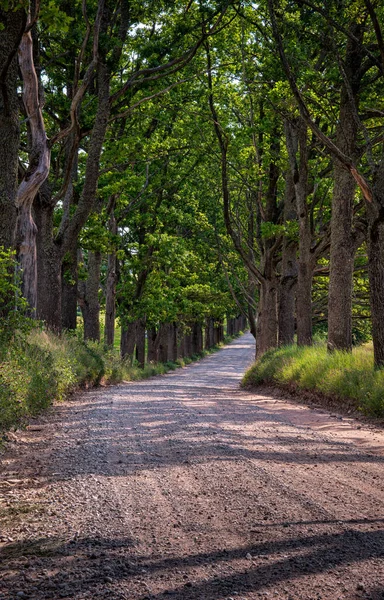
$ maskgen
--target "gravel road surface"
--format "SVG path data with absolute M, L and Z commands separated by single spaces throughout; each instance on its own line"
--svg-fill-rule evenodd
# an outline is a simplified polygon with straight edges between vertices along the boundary
M 239 389 L 239 380 L 255 353 L 251 336 L 246 334 L 219 352 L 187 367 L 149 380 L 89 391 L 60 406 L 13 437 L 2 459 L 0 483 L 0 599 L 55 599 L 59 598 L 129 600 L 252 600 L 261 598 L 291 600 L 384 599 L 384 452 L 379 433 L 350 421 L 300 407 L 265 390 L 250 393 Z

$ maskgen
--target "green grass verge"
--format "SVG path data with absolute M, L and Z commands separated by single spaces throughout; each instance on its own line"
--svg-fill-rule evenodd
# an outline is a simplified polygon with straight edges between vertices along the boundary
M 263 383 L 276 383 L 282 385 L 293 384 L 303 390 L 313 390 L 329 397 L 335 397 L 341 400 L 352 400 L 357 408 L 368 415 L 376 417 L 384 417 L 384 369 L 374 369 L 373 360 L 373 350 L 370 344 L 357 347 L 350 353 L 338 351 L 329 354 L 324 344 L 308 347 L 288 346 L 266 352 L 245 374 L 242 381 L 242 387 L 250 387 Z
M 54 400 L 63 400 L 77 389 L 102 384 L 113 384 L 122 381 L 134 381 L 165 373 L 190 363 L 218 349 L 219 346 L 195 356 L 163 364 L 148 364 L 142 369 L 121 359 L 116 349 L 107 350 L 101 343 L 83 343 L 74 335 L 64 334 L 59 337 L 51 333 L 35 329 L 25 338 L 20 339 L 6 348 L 1 348 L 0 379 L 0 435 L 11 429 L 20 427 L 31 418 L 50 406 Z

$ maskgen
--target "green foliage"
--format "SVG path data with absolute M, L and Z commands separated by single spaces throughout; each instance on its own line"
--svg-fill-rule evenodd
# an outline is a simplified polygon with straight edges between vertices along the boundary
M 8 345 L 11 340 L 17 337 L 21 338 L 32 328 L 32 320 L 25 316 L 25 312 L 27 308 L 27 304 L 20 291 L 20 275 L 17 270 L 17 266 L 14 252 L 0 247 L 0 357 L 2 356 Z
M 244 377 L 242 383 L 243 387 L 249 387 L 263 383 L 276 383 L 284 385 L 294 384 L 301 389 L 314 390 L 328 396 L 334 397 L 340 400 L 353 400 L 357 408 L 367 414 L 377 417 L 384 417 L 384 369 L 374 369 L 373 358 L 373 350 L 370 344 L 355 348 L 352 353 L 337 351 L 328 354 L 325 344 L 306 347 L 288 346 L 266 352 L 247 372 Z
M 84 343 L 75 336 L 68 334 L 59 336 L 35 328 L 21 344 L 20 339 L 9 345 L 1 363 L 0 376 L 0 432 L 4 432 L 13 427 L 19 427 L 31 417 L 46 409 L 55 401 L 62 401 L 77 389 L 104 384 L 112 384 L 122 381 L 140 380 L 181 367 L 206 355 L 207 351 L 188 359 L 181 360 L 176 363 L 156 364 L 148 364 L 142 369 L 121 359 L 117 350 L 107 349 L 100 343 L 92 342 Z M 218 347 L 210 350 L 215 351 Z

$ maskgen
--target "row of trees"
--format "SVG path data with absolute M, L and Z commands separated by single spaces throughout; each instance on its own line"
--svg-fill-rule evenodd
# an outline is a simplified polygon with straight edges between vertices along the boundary
M 295 1 L 264 0 L 256 5 L 246 1 L 177 1 L 172 3 L 98 0 L 23 3 L 15 0 L 2 4 L 0 39 L 0 160 L 4 167 L 0 174 L 0 246 L 16 249 L 30 311 L 54 330 L 76 327 L 77 305 L 81 306 L 86 339 L 100 338 L 100 302 L 105 308 L 105 341 L 112 345 L 116 315 L 122 324 L 122 354 L 136 353 L 143 363 L 144 331 L 147 331 L 149 359 L 172 357 L 201 348 L 203 327 L 208 344 L 226 317 L 246 316 L 256 340 L 257 353 L 285 343 L 312 344 L 313 326 L 328 328 L 328 349 L 351 350 L 353 331 L 365 331 L 372 315 L 375 364 L 384 365 L 383 115 L 384 46 L 382 32 L 383 9 L 369 0 Z
M 100 340 L 100 304 L 105 308 L 105 343 L 113 346 L 116 316 L 122 325 L 121 354 L 132 355 L 135 349 L 139 362 L 143 364 L 147 332 L 149 360 L 165 360 L 201 351 L 203 343 L 208 348 L 222 339 L 224 318 L 230 323 L 244 308 L 241 291 L 245 270 L 228 245 L 222 221 L 212 203 L 215 192 L 197 193 L 198 170 L 203 171 L 208 145 L 201 146 L 192 110 L 186 116 L 185 105 L 195 106 L 195 91 L 181 86 L 196 76 L 189 66 L 205 40 L 228 23 L 227 4 L 213 3 L 204 10 L 196 3 L 174 2 L 170 8 L 141 2 L 97 0 L 79 3 L 67 2 L 9 2 L 0 9 L 2 28 L 0 32 L 1 71 L 1 156 L 5 167 L 0 174 L 1 246 L 16 249 L 22 280 L 22 289 L 31 313 L 56 332 L 76 328 L 78 305 L 83 313 L 85 339 Z M 222 237 L 219 260 L 216 240 Z

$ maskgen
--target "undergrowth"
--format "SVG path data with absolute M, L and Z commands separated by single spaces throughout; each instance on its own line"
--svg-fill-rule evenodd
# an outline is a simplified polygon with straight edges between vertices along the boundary
M 242 381 L 243 388 L 263 383 L 276 383 L 282 385 L 295 384 L 298 388 L 319 392 L 327 396 L 336 397 L 341 400 L 353 400 L 357 408 L 366 414 L 377 417 L 384 417 L 384 369 L 375 369 L 373 359 L 373 349 L 371 345 L 367 344 L 354 348 L 352 353 L 337 351 L 328 354 L 325 344 L 309 347 L 287 346 L 266 352 L 247 372 Z
M 55 400 L 61 401 L 80 388 L 144 379 L 181 367 L 217 349 L 217 347 L 190 358 L 180 359 L 176 362 L 148 364 L 143 368 L 120 359 L 118 351 L 114 349 L 107 349 L 100 343 L 79 341 L 76 336 L 64 334 L 59 337 L 50 332 L 34 329 L 26 335 L 13 337 L 15 341 L 0 345 L 0 434 L 10 429 L 19 427 L 29 419 L 44 410 Z

